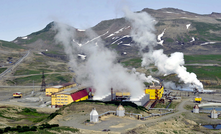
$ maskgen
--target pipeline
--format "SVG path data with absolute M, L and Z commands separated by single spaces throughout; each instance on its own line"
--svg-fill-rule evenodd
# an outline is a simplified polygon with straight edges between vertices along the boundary
M 148 118 L 156 116 L 160 116 L 172 113 L 174 112 L 166 112 L 168 113 L 158 114 L 152 114 L 149 116 L 143 117 L 139 119 L 144 120 Z

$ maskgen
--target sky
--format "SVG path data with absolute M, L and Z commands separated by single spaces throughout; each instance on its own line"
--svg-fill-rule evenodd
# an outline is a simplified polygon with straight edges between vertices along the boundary
M 140 11 L 145 8 L 157 9 L 171 7 L 181 9 L 183 10 L 200 14 L 209 14 L 213 12 L 221 13 L 221 0 L 0 0 L 0 40 L 11 41 L 17 37 L 21 37 L 25 36 L 42 29 L 49 23 L 53 21 L 57 21 L 65 23 L 79 29 L 85 29 L 94 26 L 103 20 L 107 20 L 112 19 L 119 18 L 124 16 L 122 9 L 125 6 L 129 7 L 131 11 Z

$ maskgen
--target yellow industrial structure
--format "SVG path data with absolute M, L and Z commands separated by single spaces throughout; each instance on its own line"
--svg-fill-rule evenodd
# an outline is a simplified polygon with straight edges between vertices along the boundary
M 195 102 L 196 102 L 200 103 L 202 99 L 201 97 L 195 97 Z
M 22 93 L 20 92 L 15 92 L 14 94 L 13 92 L 13 97 L 16 98 L 21 98 L 22 97 Z
M 87 88 L 83 87 L 77 87 L 73 88 L 65 89 L 64 91 L 52 94 L 51 97 L 51 106 L 54 107 L 61 107 L 65 105 L 67 105 L 73 102 L 79 102 L 77 101 L 87 100 L 88 98 L 88 93 Z
M 145 94 L 149 94 L 150 100 L 154 100 L 161 99 L 164 91 L 164 87 L 162 86 L 156 86 L 152 85 L 154 86 L 148 86 L 147 90 L 146 88 L 145 90 Z
M 60 92 L 64 90 L 65 89 L 71 88 L 76 86 L 76 83 L 64 83 L 66 84 L 58 85 L 46 88 L 45 92 L 46 96 L 51 96 L 52 94 Z
M 130 96 L 130 92 L 116 92 L 115 96 L 116 94 L 116 97 L 129 96 Z

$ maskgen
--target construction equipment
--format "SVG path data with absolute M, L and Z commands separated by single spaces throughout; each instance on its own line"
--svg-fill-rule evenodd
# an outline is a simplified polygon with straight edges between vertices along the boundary
M 13 92 L 13 97 L 16 98 L 21 98 L 22 97 L 22 93 L 20 92 L 15 92 L 14 94 Z
M 200 103 L 202 99 L 201 97 L 195 97 L 195 102 Z

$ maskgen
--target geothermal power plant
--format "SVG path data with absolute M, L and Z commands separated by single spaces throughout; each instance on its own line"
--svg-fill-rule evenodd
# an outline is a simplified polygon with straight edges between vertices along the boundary
M 159 100 L 162 98 L 164 91 L 164 87 L 162 86 L 150 86 L 143 90 L 143 95 L 139 97 L 135 98 L 130 97 L 132 96 L 130 92 L 126 92 L 116 91 L 115 92 L 113 88 L 111 88 L 109 94 L 94 97 L 94 94 L 96 94 L 96 89 L 95 89 L 88 87 L 79 86 L 78 87 L 76 83 L 65 83 L 65 84 L 49 87 L 45 89 L 45 95 L 51 97 L 51 107 L 55 108 L 57 107 L 61 107 L 65 105 L 67 105 L 73 102 L 76 102 L 84 100 L 90 100 L 109 101 L 115 101 L 128 102 L 132 102 L 139 106 L 146 106 L 150 100 Z

